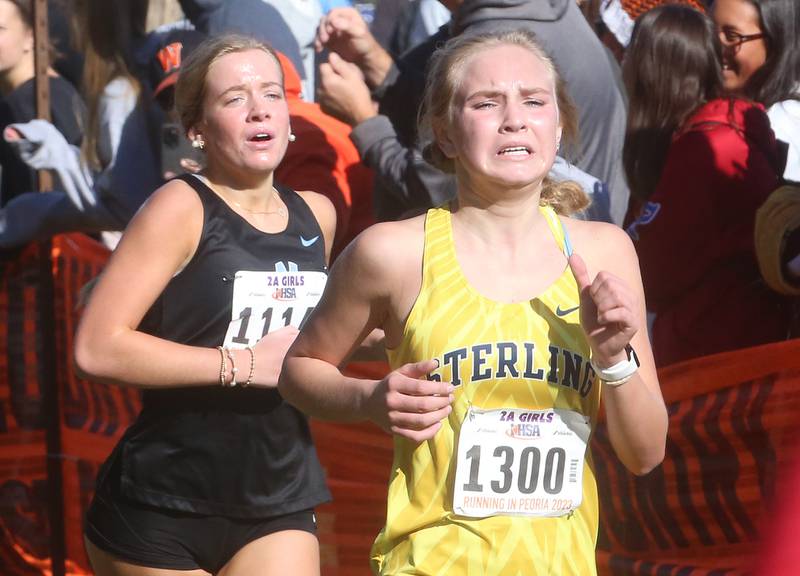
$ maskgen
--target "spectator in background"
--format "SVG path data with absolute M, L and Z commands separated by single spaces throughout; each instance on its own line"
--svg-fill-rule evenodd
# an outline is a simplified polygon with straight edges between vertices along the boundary
M 216 34 L 228 31 L 245 32 L 266 41 L 291 58 L 302 77 L 304 99 L 312 101 L 315 94 L 315 80 L 317 69 L 316 56 L 313 45 L 317 23 L 323 14 L 319 0 L 179 0 L 181 6 L 188 18 L 194 22 L 197 18 L 201 23 L 199 29 L 210 34 Z M 295 59 L 295 51 L 288 46 L 283 25 L 287 27 L 289 33 L 297 44 L 299 51 L 299 61 Z M 268 11 L 258 7 L 258 3 L 266 5 L 270 12 L 276 12 L 282 22 L 275 20 L 275 15 L 268 15 Z M 208 26 L 202 25 L 202 19 L 212 17 Z
M 622 62 L 625 50 L 630 42 L 635 20 L 643 13 L 664 3 L 686 3 L 702 11 L 706 8 L 703 0 L 589 0 L 579 2 L 585 15 L 592 25 L 603 43 L 611 52 L 618 61 Z
M 76 48 L 75 28 L 71 16 L 74 12 L 76 0 L 48 0 L 48 26 L 50 38 L 55 53 L 52 65 L 55 70 L 78 89 L 81 84 L 83 61 L 83 55 Z
M 304 101 L 301 97 L 300 78 L 288 58 L 278 53 L 284 73 L 285 93 L 291 118 L 292 128 L 296 139 L 290 147 L 276 171 L 276 180 L 295 189 L 311 190 L 327 197 L 335 206 L 337 217 L 337 225 L 332 254 L 333 258 L 356 236 L 364 229 L 375 222 L 372 204 L 373 175 L 371 170 L 361 163 L 357 150 L 349 138 L 350 126 L 324 113 L 316 103 Z
M 724 85 L 728 91 L 764 104 L 773 129 L 786 154 L 783 178 L 788 185 L 774 191 L 759 213 L 756 232 L 756 242 L 762 274 L 770 286 L 778 292 L 793 297 L 796 311 L 800 303 L 800 207 L 798 200 L 800 177 L 800 7 L 796 0 L 717 0 L 712 7 L 712 13 L 723 48 L 722 56 Z M 793 335 L 800 329 L 800 319 L 795 311 Z
M 110 178 L 109 169 L 120 159 L 121 145 L 135 142 L 139 151 L 151 149 L 143 103 L 146 98 L 141 83 L 134 73 L 131 55 L 135 45 L 144 41 L 147 4 L 137 0 L 86 0 L 83 14 L 86 36 L 83 90 L 88 103 L 89 117 L 86 143 L 83 149 L 85 157 L 92 169 L 101 174 L 100 178 Z M 137 171 L 127 175 L 137 180 L 135 186 L 146 189 L 132 195 L 119 195 L 118 217 L 126 223 L 158 183 L 148 174 Z M 123 142 L 123 132 L 128 140 Z
M 400 16 L 395 22 L 388 48 L 389 52 L 395 57 L 402 55 L 410 49 L 425 41 L 438 31 L 440 27 L 450 21 L 450 11 L 437 0 L 409 0 Z
M 179 0 L 184 13 L 197 30 L 211 36 L 227 33 L 236 33 L 245 34 L 269 43 L 273 48 L 287 56 L 296 68 L 306 74 L 300 46 L 296 37 L 279 11 L 269 3 L 262 0 Z
M 633 197 L 633 214 L 637 217 L 628 229 L 639 255 L 648 308 L 656 314 L 652 333 L 655 358 L 658 366 L 715 353 L 785 339 L 789 324 L 785 299 L 769 290 L 761 279 L 756 262 L 753 236 L 756 211 L 779 182 L 779 153 L 766 115 L 760 105 L 732 97 L 723 98 L 722 70 L 719 59 L 721 49 L 712 21 L 696 10 L 682 4 L 667 4 L 647 12 L 638 18 L 622 69 L 630 100 L 624 159 Z
M 556 61 L 579 111 L 581 136 L 577 150 L 561 152 L 581 169 L 606 183 L 611 195 L 611 217 L 620 224 L 627 207 L 628 194 L 620 160 L 624 134 L 625 111 L 623 98 L 614 80 L 613 65 L 573 0 L 555 0 L 551 2 L 531 2 L 524 0 L 450 0 L 443 3 L 453 12 L 452 23 L 395 62 L 380 46 L 354 10 L 343 9 L 331 11 L 321 22 L 318 34 L 318 45 L 334 52 L 320 70 L 321 102 L 354 127 L 352 137 L 365 163 L 375 170 L 380 185 L 375 195 L 379 219 L 396 218 L 408 211 L 435 205 L 453 197 L 455 189 L 452 180 L 423 161 L 415 129 L 415 121 L 424 84 L 427 62 L 436 47 L 453 35 L 521 28 L 533 32 Z M 365 83 L 380 104 L 379 114 L 364 105 Z M 348 70 L 347 63 L 355 63 L 363 74 L 365 82 Z
M 298 68 L 303 80 L 303 96 L 306 101 L 314 101 L 316 93 L 316 80 L 318 69 L 318 65 L 314 42 L 317 24 L 324 14 L 319 0 L 262 0 L 278 10 L 295 37 L 299 45 L 302 59 L 302 67 Z
M 800 6 L 797 0 L 714 0 L 711 12 L 723 46 L 722 56 L 724 86 L 727 91 L 761 103 L 765 106 L 777 138 L 787 145 L 787 160 L 783 175 L 786 180 L 800 182 Z
M 35 87 L 33 20 L 33 0 L 0 0 L 0 92 L 2 96 L 0 103 L 0 132 L 10 124 L 27 122 L 37 117 Z M 83 140 L 86 111 L 83 101 L 72 84 L 56 73 L 51 66 L 49 70 L 50 110 L 53 125 L 71 145 L 80 146 Z M 0 141 L 0 206 L 4 206 L 20 194 L 37 190 L 35 172 L 22 161 L 5 141 Z
M 160 174 L 164 180 L 168 180 L 186 171 L 198 172 L 204 168 L 204 153 L 192 145 L 181 125 L 175 105 L 175 87 L 183 60 L 203 42 L 207 36 L 197 30 L 176 28 L 156 35 L 157 42 L 153 47 L 148 59 L 149 81 L 152 97 L 163 112 L 159 144 Z
M 398 22 L 402 16 L 408 4 L 408 0 L 378 0 L 374 8 L 374 13 L 371 22 L 367 22 L 371 33 L 379 44 L 386 50 L 391 50 L 391 40 Z
M 77 4 L 80 36 L 84 43 L 85 57 L 83 87 L 88 109 L 85 137 L 80 151 L 60 136 L 50 123 L 39 121 L 15 125 L 4 133 L 5 141 L 12 141 L 16 151 L 33 168 L 54 170 L 59 177 L 61 188 L 47 194 L 25 193 L 3 208 L 0 218 L 0 247 L 14 246 L 62 232 L 79 231 L 94 233 L 122 230 L 146 198 L 161 183 L 154 151 L 156 147 L 150 133 L 151 121 L 143 101 L 142 86 L 131 70 L 130 57 L 133 45 L 144 40 L 147 4 L 136 0 L 84 0 Z M 119 237 L 112 234 L 105 237 L 106 244 L 113 247 Z

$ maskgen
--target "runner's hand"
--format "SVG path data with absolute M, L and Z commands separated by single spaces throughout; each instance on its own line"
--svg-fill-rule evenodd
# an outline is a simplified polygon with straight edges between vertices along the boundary
M 439 366 L 435 359 L 416 363 L 404 365 L 389 374 L 379 382 L 368 400 L 368 413 L 373 421 L 386 430 L 419 443 L 432 438 L 441 427 L 441 421 L 451 413 L 454 387 L 450 383 L 431 381 L 423 378 Z
M 627 359 L 625 348 L 630 342 L 639 327 L 636 299 L 631 291 L 622 279 L 606 271 L 601 271 L 591 280 L 586 266 L 582 258 L 574 252 L 568 261 L 580 291 L 580 318 L 582 327 L 590 344 L 594 363 L 602 367 L 608 367 Z

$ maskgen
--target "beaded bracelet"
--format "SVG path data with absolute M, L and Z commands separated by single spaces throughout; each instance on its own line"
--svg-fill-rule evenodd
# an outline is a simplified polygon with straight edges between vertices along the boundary
M 234 387 L 237 385 L 236 376 L 237 372 L 238 374 L 238 369 L 235 364 L 235 359 L 230 349 L 226 347 L 224 350 L 231 364 L 231 380 L 228 386 L 230 387 Z
M 217 350 L 219 350 L 221 358 L 221 362 L 220 373 L 219 378 L 221 386 L 226 387 L 226 382 L 225 378 L 226 374 L 226 355 L 223 346 L 217 346 Z
M 248 376 L 246 382 L 241 385 L 244 387 L 249 386 L 252 382 L 254 376 L 255 368 L 255 354 L 254 350 L 251 346 L 247 346 L 246 348 L 250 355 L 250 366 Z

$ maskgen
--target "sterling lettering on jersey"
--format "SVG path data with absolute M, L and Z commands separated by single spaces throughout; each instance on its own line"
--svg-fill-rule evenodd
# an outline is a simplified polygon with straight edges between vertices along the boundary
M 488 380 L 509 379 L 524 379 L 537 380 L 572 389 L 585 397 L 591 392 L 596 376 L 589 360 L 579 353 L 552 344 L 548 346 L 549 359 L 546 366 L 537 366 L 535 359 L 536 345 L 532 342 L 498 342 L 477 344 L 445 352 L 438 360 L 439 368 L 428 375 L 428 380 L 441 381 L 443 373 L 451 373 L 450 382 L 456 386 L 464 385 L 463 376 L 471 368 L 471 376 L 467 383 L 477 383 Z

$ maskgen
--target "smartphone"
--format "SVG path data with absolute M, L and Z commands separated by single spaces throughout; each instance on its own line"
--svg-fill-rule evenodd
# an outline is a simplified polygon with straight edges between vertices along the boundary
M 161 173 L 164 178 L 168 179 L 188 171 L 199 171 L 205 167 L 205 157 L 202 151 L 193 147 L 191 142 L 186 136 L 180 124 L 176 123 L 166 123 L 162 124 L 160 141 L 161 151 L 160 157 L 161 167 Z

